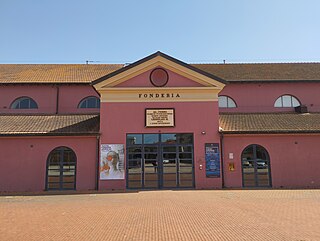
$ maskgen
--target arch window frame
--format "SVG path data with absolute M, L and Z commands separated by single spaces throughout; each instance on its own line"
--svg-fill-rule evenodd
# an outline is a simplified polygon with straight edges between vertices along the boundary
M 242 181 L 242 187 L 247 188 L 268 187 L 272 187 L 271 165 L 270 156 L 268 151 L 264 146 L 257 144 L 251 144 L 249 145 L 248 145 L 242 150 L 241 155 L 241 159 Z M 261 169 L 264 169 L 267 165 L 268 171 L 268 185 L 264 185 L 260 183 L 261 181 L 259 177 L 259 174 L 261 177 Z M 249 180 L 244 177 L 249 173 L 245 171 L 245 170 L 247 166 L 253 168 L 253 172 L 249 172 L 254 176 L 254 185 L 249 185 L 245 182 Z M 248 158 L 244 159 L 246 152 L 251 149 L 252 147 L 252 158 Z M 262 159 L 258 157 L 258 152 L 262 150 L 264 153 L 266 159 Z
M 36 101 L 30 97 L 26 96 L 22 96 L 17 98 L 11 103 L 10 108 L 11 109 L 38 109 L 38 105 Z M 27 101 L 27 103 L 23 103 L 21 102 Z
M 219 108 L 237 108 L 237 104 L 235 100 L 229 96 L 225 95 L 221 95 L 219 96 L 218 97 L 218 104 Z M 222 103 L 221 104 L 222 100 L 221 101 L 222 97 L 226 98 L 225 100 L 226 106 L 220 106 Z
M 88 96 L 84 98 L 79 102 L 78 107 L 78 109 L 100 109 L 100 99 L 98 97 L 94 96 Z M 95 105 L 95 107 L 90 107 L 89 104 L 90 99 L 93 99 L 94 98 L 96 102 Z M 84 105 L 86 106 L 83 106 Z
M 301 105 L 301 103 L 299 99 L 293 95 L 289 94 L 285 94 L 280 96 L 279 96 L 274 103 L 274 107 L 277 108 L 293 108 Z M 290 105 L 286 104 L 289 102 L 290 102 Z M 295 102 L 297 102 L 295 103 L 299 105 L 295 105 L 294 101 Z M 288 98 L 289 96 L 289 100 Z
M 69 147 L 65 146 L 59 146 L 50 151 L 48 155 L 46 163 L 46 176 L 45 189 L 46 191 L 57 190 L 76 190 L 77 157 L 75 151 Z M 65 158 L 69 151 L 70 158 L 74 157 L 74 160 L 70 161 L 70 160 L 66 161 Z M 68 177 L 73 177 L 73 182 L 67 181 Z M 73 184 L 72 187 L 65 187 L 64 183 L 65 184 Z M 75 173 L 72 175 L 64 175 L 65 173 L 68 174 L 68 172 Z M 52 186 L 49 184 L 56 184 L 56 187 Z M 59 161 L 54 164 L 55 161 Z

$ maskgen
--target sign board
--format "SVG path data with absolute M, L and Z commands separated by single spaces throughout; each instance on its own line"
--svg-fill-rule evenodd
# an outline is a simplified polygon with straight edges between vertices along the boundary
M 205 151 L 206 169 L 206 177 L 220 177 L 220 161 L 219 144 L 217 143 L 206 143 L 205 146 Z
M 100 162 L 100 180 L 119 179 L 124 179 L 124 145 L 122 144 L 101 144 L 101 148 L 100 153 L 101 151 Z
M 145 116 L 146 123 L 145 126 L 148 127 L 173 127 L 175 126 L 174 109 L 146 109 Z

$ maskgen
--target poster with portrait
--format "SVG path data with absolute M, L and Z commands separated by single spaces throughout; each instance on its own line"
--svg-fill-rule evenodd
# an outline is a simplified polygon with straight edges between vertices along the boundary
M 205 146 L 205 151 L 206 169 L 206 177 L 220 177 L 220 161 L 219 144 L 217 143 L 206 143 Z
M 119 179 L 124 179 L 124 145 L 122 144 L 101 144 L 100 157 L 100 168 L 99 166 L 100 174 L 100 180 Z

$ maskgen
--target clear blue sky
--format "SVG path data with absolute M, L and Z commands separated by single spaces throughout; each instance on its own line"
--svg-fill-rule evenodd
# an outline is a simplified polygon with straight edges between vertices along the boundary
M 227 63 L 234 62 L 320 62 L 320 0 L 314 0 L 134 0 L 0 0 L 0 63 L 83 63 L 87 60 L 100 61 L 100 63 L 131 63 L 159 50 L 165 53 L 188 63 L 196 63 L 221 62 L 225 59 Z

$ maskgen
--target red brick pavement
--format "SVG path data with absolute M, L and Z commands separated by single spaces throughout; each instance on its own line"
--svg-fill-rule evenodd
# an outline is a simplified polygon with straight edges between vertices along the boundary
M 133 193 L 98 194 L 34 196 L 0 196 L 0 240 L 138 240 L 279 240 L 320 240 L 320 190 L 225 190 L 203 191 L 190 190 L 192 191 L 145 191 Z

